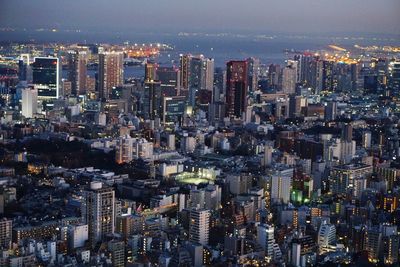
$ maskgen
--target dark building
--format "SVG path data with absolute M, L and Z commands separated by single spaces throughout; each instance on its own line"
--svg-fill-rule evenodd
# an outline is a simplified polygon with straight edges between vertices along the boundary
M 179 91 L 180 87 L 179 84 L 180 78 L 180 74 L 179 69 L 172 67 L 158 67 L 156 70 L 156 80 L 160 82 L 161 84 L 161 88 L 163 96 L 175 96 L 179 95 Z
M 48 57 L 37 57 L 32 65 L 33 83 L 38 90 L 38 97 L 44 99 L 57 99 L 59 95 L 59 62 L 58 58 Z
M 232 116 L 241 118 L 242 113 L 246 110 L 247 102 L 248 82 L 248 78 L 247 61 L 231 61 L 227 63 L 227 73 L 226 96 L 226 116 Z
M 163 97 L 163 114 L 162 119 L 163 123 L 169 124 L 170 123 L 179 123 L 184 113 L 186 101 L 186 98 L 183 96 L 175 96 L 171 97 Z
M 162 103 L 161 84 L 160 82 L 150 81 L 146 82 L 145 83 L 144 89 L 143 108 L 143 114 L 145 118 L 149 119 L 153 119 L 156 117 L 161 117 L 162 107 Z

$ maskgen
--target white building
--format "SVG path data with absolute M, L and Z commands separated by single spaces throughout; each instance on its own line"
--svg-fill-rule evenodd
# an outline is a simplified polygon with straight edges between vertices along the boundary
M 263 248 L 265 252 L 265 256 L 269 262 L 270 261 L 279 258 L 282 256 L 278 244 L 275 243 L 274 234 L 274 227 L 266 224 L 262 224 L 257 226 L 257 243 Z
M 83 224 L 81 225 L 69 225 L 68 228 L 68 245 L 71 250 L 78 248 L 83 247 L 88 239 L 89 231 L 88 226 L 87 224 Z
M 189 236 L 189 240 L 193 242 L 198 243 L 203 245 L 207 245 L 209 240 L 210 215 L 210 211 L 208 210 L 196 209 L 192 209 L 190 212 Z
M 277 171 L 272 175 L 271 180 L 271 201 L 274 203 L 281 202 L 286 204 L 289 203 L 290 199 L 290 193 L 292 182 L 293 173 L 293 169 L 291 167 L 290 169 L 280 170 Z
M 26 118 L 31 118 L 37 113 L 38 101 L 38 93 L 37 89 L 31 88 L 27 88 L 23 90 L 22 91 L 22 115 Z
M 324 253 L 330 251 L 331 247 L 335 245 L 336 241 L 336 229 L 334 225 L 332 224 L 323 223 L 320 227 L 318 234 L 317 241 L 319 247 L 320 253 Z

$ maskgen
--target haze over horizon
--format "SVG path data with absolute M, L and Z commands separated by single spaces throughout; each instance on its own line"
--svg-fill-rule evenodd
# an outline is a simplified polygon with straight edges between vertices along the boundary
M 262 32 L 285 33 L 305 33 L 309 34 L 338 33 L 387 34 L 396 35 L 400 34 L 400 18 L 398 14 L 400 7 L 400 1 L 396 0 L 377 1 L 373 0 L 272 0 L 252 0 L 248 1 L 230 0 L 220 0 L 216 1 L 208 0 L 199 1 L 165 0 L 156 1 L 152 0 L 118 0 L 114 1 L 100 0 L 71 1 L 51 0 L 22 0 L 8 1 L 0 0 L 0 27 L 26 28 L 30 29 L 41 28 L 80 29 L 86 31 L 116 31 L 127 32 L 131 31 L 140 32 L 153 31 L 172 33 L 182 31 L 221 32 Z

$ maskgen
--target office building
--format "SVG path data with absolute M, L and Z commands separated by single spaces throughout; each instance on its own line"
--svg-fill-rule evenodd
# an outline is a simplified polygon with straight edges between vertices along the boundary
M 160 82 L 161 86 L 162 95 L 171 97 L 174 96 L 178 96 L 180 93 L 180 72 L 178 68 L 172 67 L 158 67 L 156 70 L 156 80 Z
M 176 96 L 172 97 L 163 97 L 163 103 L 162 122 L 165 124 L 169 124 L 173 125 L 180 124 L 184 114 L 185 110 L 186 98 L 183 96 Z
M 32 82 L 38 91 L 38 100 L 53 100 L 58 98 L 60 93 L 59 85 L 60 77 L 60 68 L 59 59 L 54 57 L 35 57 L 32 66 Z

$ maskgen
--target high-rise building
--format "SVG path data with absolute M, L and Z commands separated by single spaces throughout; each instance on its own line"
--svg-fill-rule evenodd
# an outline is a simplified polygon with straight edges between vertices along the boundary
M 294 94 L 296 89 L 296 85 L 298 78 L 298 62 L 293 60 L 289 60 L 287 63 L 286 67 L 282 69 L 282 92 L 288 94 Z
M 337 113 L 337 102 L 335 101 L 329 101 L 325 106 L 325 111 L 324 113 L 325 121 L 332 121 L 336 119 Z
M 183 96 L 176 96 L 172 97 L 163 97 L 163 103 L 162 122 L 165 124 L 176 124 L 180 123 L 180 122 L 183 117 L 185 109 L 186 98 Z
M 400 61 L 393 61 L 389 63 L 388 71 L 389 79 L 389 86 L 392 88 L 390 89 L 399 90 L 400 88 Z
M 1 220 L 0 221 L 0 248 L 5 250 L 9 249 L 11 245 L 12 235 L 12 220 L 11 220 L 4 218 Z
M 342 130 L 342 140 L 343 140 L 347 142 L 351 142 L 353 138 L 353 128 L 351 123 L 347 123 L 343 125 Z
M 258 81 L 260 70 L 260 60 L 252 57 L 247 59 L 248 71 L 249 77 L 248 75 L 248 80 L 249 90 L 252 91 L 256 91 L 258 88 Z
M 264 166 L 268 167 L 272 165 L 272 157 L 273 147 L 270 145 L 266 144 L 264 148 L 264 153 L 262 161 L 262 166 Z
M 364 181 L 358 181 L 365 179 L 372 174 L 372 166 L 361 164 L 348 164 L 346 165 L 340 165 L 332 167 L 330 174 L 330 183 L 331 191 L 335 194 L 345 194 L 348 192 L 357 197 L 360 192 L 360 185 L 364 184 Z
M 271 178 L 271 187 L 270 191 L 271 201 L 274 203 L 278 202 L 282 202 L 286 204 L 289 203 L 290 199 L 290 194 L 292 183 L 293 173 L 293 169 L 289 169 L 279 170 L 274 173 Z
M 365 131 L 364 133 L 363 131 L 362 138 L 362 147 L 367 149 L 371 147 L 372 138 L 371 133 L 370 131 Z
M 227 63 L 227 73 L 226 96 L 226 116 L 232 117 L 236 117 L 240 118 L 245 111 L 247 106 L 248 80 L 248 76 L 247 61 L 231 61 Z
M 180 79 L 180 84 L 181 88 L 187 91 L 189 88 L 189 79 L 190 67 L 190 63 L 191 55 L 180 55 L 180 70 L 181 74 Z
M 394 264 L 399 262 L 399 253 L 400 239 L 400 235 L 396 234 L 392 234 L 394 235 L 384 236 L 383 238 L 383 242 L 382 242 L 384 254 L 384 263 L 390 265 L 390 264 Z
M 190 211 L 189 232 L 189 239 L 190 241 L 204 245 L 207 245 L 209 241 L 210 215 L 210 211 L 208 210 L 197 209 L 193 209 Z
M 123 52 L 118 52 L 112 51 L 114 52 L 106 52 L 99 54 L 98 79 L 98 86 L 99 98 L 104 99 L 109 99 L 111 93 L 113 88 L 119 86 L 123 84 Z
M 178 68 L 172 67 L 158 67 L 156 70 L 156 78 L 161 84 L 161 88 L 163 96 L 175 96 L 179 95 L 180 87 L 180 72 Z
M 334 91 L 335 87 L 335 81 L 334 83 L 335 78 L 334 75 L 336 74 L 334 73 L 335 63 L 332 61 L 328 61 L 324 60 L 323 62 L 322 60 L 322 90 L 325 91 Z
M 71 81 L 72 88 L 71 89 L 71 95 L 83 95 L 86 93 L 87 85 L 87 65 L 88 57 L 86 51 L 80 51 L 74 50 L 68 52 L 68 80 Z
M 36 57 L 32 65 L 32 78 L 33 78 L 32 82 L 38 91 L 38 98 L 41 100 L 48 100 L 57 99 L 60 93 L 59 88 L 59 80 L 60 70 L 59 59 L 54 57 Z
M 127 163 L 131 162 L 133 159 L 133 145 L 134 139 L 128 135 L 126 136 L 121 136 L 117 142 L 116 148 L 116 152 L 115 157 L 116 157 L 116 161 L 118 164 Z
M 114 210 L 115 208 L 115 193 L 113 188 L 105 186 L 100 182 L 91 182 L 89 189 L 84 192 L 84 199 L 82 205 L 82 222 L 88 225 L 89 233 L 89 241 L 91 246 L 95 246 L 97 242 L 102 241 L 105 237 L 114 234 L 115 224 L 114 222 L 115 218 Z
M 27 88 L 23 90 L 22 91 L 22 115 L 26 118 L 31 118 L 37 113 L 38 99 L 38 93 L 37 89 L 33 88 Z
M 30 77 L 29 78 L 30 68 L 30 55 L 28 54 L 21 54 L 18 64 L 18 79 L 21 81 L 28 81 Z
M 146 81 L 144 87 L 143 112 L 144 118 L 154 120 L 156 117 L 161 118 L 162 114 L 162 106 L 163 102 L 161 88 L 161 83 L 157 81 Z
M 274 227 L 269 225 L 262 224 L 257 227 L 257 241 L 259 245 L 261 245 L 265 252 L 265 256 L 271 258 L 273 257 L 273 246 L 275 242 L 274 235 Z
M 145 65 L 145 81 L 149 82 L 152 81 L 156 80 L 156 78 L 157 64 L 152 62 L 147 62 Z
M 202 72 L 203 58 L 202 56 L 196 57 L 191 56 L 189 66 L 189 74 L 188 91 L 189 89 L 188 95 L 189 97 L 188 102 L 190 106 L 195 107 L 197 102 L 199 92 L 201 88 L 201 78 Z
M 366 230 L 364 237 L 364 250 L 366 250 L 368 254 L 368 260 L 371 262 L 377 263 L 379 259 L 379 255 L 381 250 L 382 235 L 381 231 L 377 228 L 370 228 Z
M 268 87 L 271 89 L 276 89 L 279 87 L 280 81 L 281 66 L 278 64 L 270 64 L 268 68 Z
M 126 266 L 125 261 L 125 243 L 122 241 L 113 241 L 115 240 L 108 242 L 108 249 L 111 255 L 110 254 L 111 258 L 112 266 L 118 267 L 122 267 Z
M 213 90 L 214 80 L 214 59 L 210 58 L 204 58 L 202 59 L 201 78 L 201 82 L 200 89 L 203 90 L 211 91 Z
M 318 236 L 317 241 L 319 248 L 320 253 L 322 253 L 330 251 L 332 246 L 336 245 L 336 229 L 334 225 L 333 224 L 323 223 L 323 225 L 322 223 L 318 232 Z

